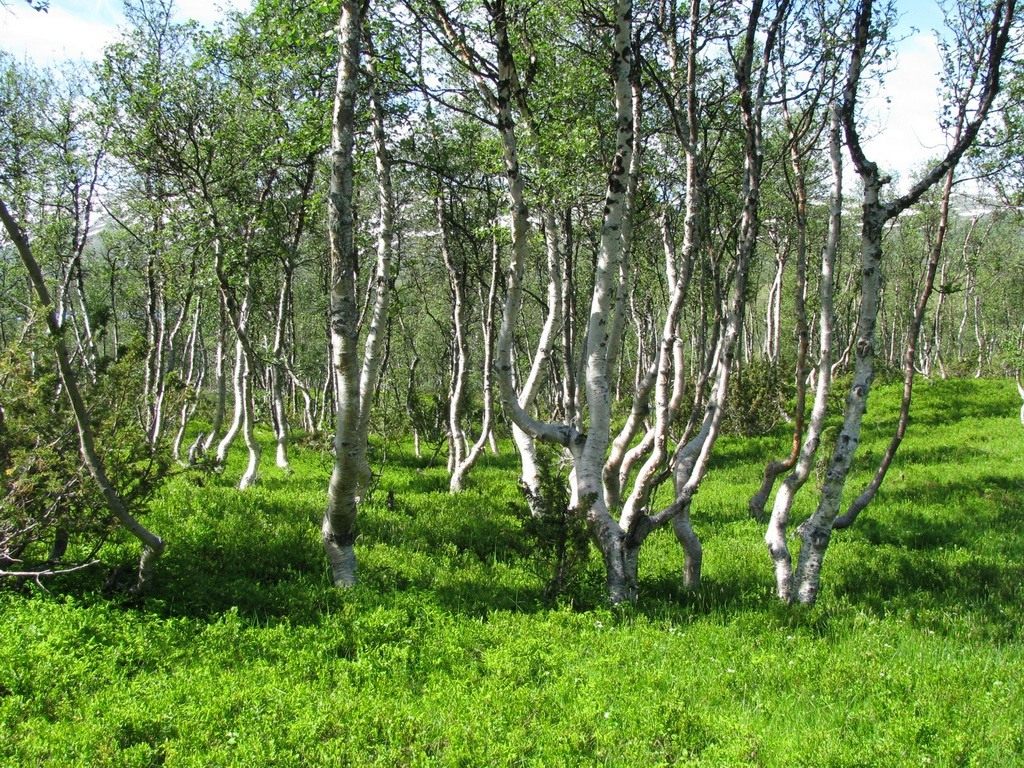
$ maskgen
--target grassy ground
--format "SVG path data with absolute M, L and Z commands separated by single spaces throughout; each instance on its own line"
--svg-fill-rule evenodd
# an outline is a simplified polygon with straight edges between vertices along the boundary
M 705 587 L 694 596 L 679 589 L 680 553 L 670 533 L 656 534 L 641 557 L 642 595 L 638 607 L 614 612 L 601 607 L 601 571 L 596 559 L 569 598 L 552 607 L 542 597 L 543 580 L 520 535 L 514 456 L 488 457 L 462 497 L 447 496 L 445 472 L 390 445 L 387 466 L 361 520 L 361 586 L 343 593 L 330 588 L 317 532 L 329 460 L 311 451 L 297 452 L 292 476 L 267 468 L 262 487 L 240 494 L 233 489 L 240 464 L 198 485 L 184 477 L 167 484 L 146 521 L 171 542 L 147 601 L 130 607 L 101 595 L 102 574 L 78 576 L 41 591 L 0 592 L 0 766 L 406 766 L 751 765 L 782 766 L 1024 765 L 1024 438 L 1012 386 L 1004 382 L 922 382 L 908 438 L 879 497 L 853 529 L 836 534 L 826 562 L 820 603 L 810 611 L 776 605 L 760 526 L 746 518 L 745 505 L 767 456 L 783 449 L 785 437 L 724 441 L 712 474 L 696 500 L 695 521 L 705 543 Z M 898 389 L 884 386 L 872 397 L 858 487 L 881 452 L 894 422 Z M 110 556 L 128 559 L 134 550 L 127 543 Z

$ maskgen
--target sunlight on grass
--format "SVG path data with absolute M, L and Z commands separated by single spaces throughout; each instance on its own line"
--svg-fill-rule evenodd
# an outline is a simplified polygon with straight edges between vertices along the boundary
M 102 596 L 103 574 L 80 574 L 41 590 L 0 591 L 0 766 L 385 766 L 952 765 L 1007 766 L 1024 764 L 1024 643 L 1024 441 L 1011 384 L 955 381 L 920 384 L 909 435 L 874 505 L 847 531 L 836 533 L 827 559 L 819 605 L 807 611 L 776 604 L 760 526 L 746 518 L 746 504 L 767 458 L 785 449 L 785 432 L 755 442 L 725 439 L 693 515 L 705 545 L 705 586 L 698 595 L 680 588 L 681 553 L 670 532 L 658 532 L 642 553 L 640 605 L 613 611 L 603 607 L 602 569 L 595 555 L 580 583 L 555 606 L 543 597 L 544 577 L 521 538 L 514 454 L 486 456 L 461 497 L 447 495 L 444 466 L 417 459 L 392 443 L 373 496 L 363 507 L 358 543 L 362 584 L 344 593 L 329 584 L 318 532 L 328 464 L 323 455 L 296 449 L 292 475 L 266 467 L 261 487 L 242 493 L 233 490 L 242 466 L 235 455 L 222 475 L 177 477 L 161 492 L 147 520 L 171 542 L 151 593 L 141 606 Z M 872 395 L 861 460 L 848 488 L 850 497 L 866 482 L 893 426 L 899 391 L 890 385 Z M 107 559 L 131 561 L 133 547 L 128 542 L 111 548 Z M 798 500 L 797 515 L 806 515 L 815 502 L 811 493 Z

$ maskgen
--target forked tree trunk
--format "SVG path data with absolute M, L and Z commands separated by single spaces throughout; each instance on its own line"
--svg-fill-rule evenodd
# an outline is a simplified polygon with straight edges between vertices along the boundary
M 450 491 L 454 493 L 462 490 L 464 478 L 475 464 L 489 439 L 493 450 L 496 450 L 492 431 L 493 409 L 493 373 L 494 321 L 499 273 L 499 251 L 496 238 L 492 245 L 492 255 L 490 281 L 482 327 L 484 346 L 482 368 L 482 390 L 483 412 L 481 428 L 478 438 L 468 450 L 460 461 L 455 464 L 450 480 Z
M 752 518 L 763 521 L 765 505 L 778 477 L 793 468 L 799 457 L 805 422 L 807 356 L 809 345 L 809 339 L 806 304 L 807 252 L 807 193 L 803 149 L 799 145 L 801 137 L 794 125 L 788 109 L 784 106 L 785 118 L 790 127 L 790 162 L 793 173 L 792 189 L 795 211 L 797 264 L 794 297 L 796 328 L 798 343 L 794 375 L 795 394 L 794 403 L 794 421 L 790 451 L 787 456 L 770 462 L 766 465 L 761 486 L 751 499 L 748 505 Z M 786 260 L 781 258 L 778 262 L 779 267 L 776 279 L 777 287 L 775 299 L 773 360 L 777 361 L 779 352 L 779 324 L 781 309 L 782 272 Z M 838 151 L 832 144 L 833 152 Z
M 448 226 L 440 190 L 435 201 L 436 220 L 439 228 L 439 246 L 448 278 L 451 303 L 452 338 L 450 348 L 451 365 L 448 412 L 448 471 L 453 479 L 455 470 L 462 462 L 466 443 L 462 425 L 466 386 L 468 349 L 466 318 L 467 311 L 464 296 L 466 270 L 456 265 L 451 252 L 448 234 Z M 459 488 L 452 487 L 453 492 Z
M 205 377 L 205 367 L 199 359 L 200 355 L 200 343 L 199 339 L 202 302 L 197 299 L 196 305 L 193 315 L 192 328 L 186 343 L 185 353 L 187 362 L 185 372 L 184 381 L 186 392 L 181 408 L 178 428 L 172 444 L 172 455 L 176 461 L 181 461 L 181 446 L 189 421 L 194 414 L 198 405 L 203 381 Z M 188 464 L 194 463 L 194 451 L 189 450 Z
M 217 446 L 215 458 L 218 465 L 223 465 L 230 447 L 233 443 L 242 427 L 245 408 L 245 400 L 244 395 L 246 370 L 245 356 L 241 341 L 236 339 L 233 375 L 232 379 L 233 387 L 233 401 L 232 420 L 227 430 Z
M 254 397 L 254 390 L 255 384 L 248 357 L 243 353 L 243 370 L 241 395 L 242 417 L 241 430 L 248 454 L 248 460 L 246 469 L 240 478 L 238 488 L 244 490 L 255 485 L 258 479 L 258 468 L 262 450 L 254 435 L 255 412 Z
M 796 495 L 808 479 L 816 457 L 828 409 L 828 398 L 831 387 L 834 277 L 833 268 L 840 241 L 843 194 L 839 110 L 837 105 L 832 112 L 830 136 L 830 153 L 833 184 L 832 189 L 827 240 L 821 258 L 819 329 L 819 359 L 815 380 L 815 395 L 806 435 L 793 471 L 785 478 L 776 494 L 764 539 L 774 566 L 777 596 L 784 602 L 790 602 L 792 593 L 792 560 L 787 541 L 789 517 Z
M 998 0 L 993 6 L 984 41 L 972 41 L 981 48 L 970 51 L 970 59 L 976 68 L 970 82 L 982 84 L 976 101 L 965 96 L 961 103 L 972 102 L 972 117 L 945 157 L 931 168 L 907 193 L 888 203 L 881 202 L 883 179 L 876 164 L 867 159 L 862 148 L 856 122 L 855 109 L 864 56 L 870 41 L 873 0 L 862 0 L 858 8 L 848 77 L 844 92 L 842 115 L 848 148 L 863 185 L 863 217 L 861 235 L 861 303 L 856 332 L 854 377 L 847 397 L 842 426 L 815 512 L 800 528 L 802 544 L 794 581 L 795 599 L 804 604 L 814 604 L 819 591 L 821 569 L 838 512 L 842 492 L 859 442 L 861 426 L 874 373 L 875 335 L 881 285 L 883 227 L 916 202 L 930 188 L 952 170 L 978 134 L 1000 87 L 1000 69 L 1016 13 L 1014 0 Z
M 562 302 L 563 290 L 562 263 L 558 245 L 560 237 L 555 217 L 549 209 L 543 214 L 548 272 L 548 283 L 546 297 L 548 310 L 539 336 L 526 380 L 522 384 L 518 398 L 519 408 L 528 412 L 533 409 L 545 377 L 556 341 L 558 325 L 562 320 L 563 312 Z M 534 436 L 513 421 L 511 430 L 514 443 L 520 456 L 520 483 L 531 500 L 539 498 L 540 490 L 540 474 Z M 536 513 L 536 506 L 531 505 Z
M 880 461 L 872 480 L 850 505 L 845 513 L 837 518 L 833 526 L 834 529 L 844 529 L 853 524 L 859 514 L 871 503 L 882 483 L 904 437 L 909 421 L 915 373 L 915 362 L 918 342 L 924 317 L 933 288 L 935 276 L 942 253 L 948 226 L 950 202 L 954 179 L 954 169 L 950 169 L 946 177 L 941 200 L 938 226 L 934 242 L 931 246 L 920 293 L 912 317 L 902 363 L 903 373 L 903 389 L 896 429 Z M 978 221 L 975 217 L 971 230 Z
M 750 264 L 756 248 L 760 223 L 759 212 L 761 173 L 763 163 L 762 116 L 768 63 L 778 36 L 779 29 L 788 12 L 788 2 L 779 3 L 773 20 L 764 34 L 764 58 L 755 73 L 753 63 L 763 5 L 755 0 L 748 17 L 741 57 L 735 64 L 736 80 L 744 129 L 743 207 L 738 225 L 739 234 L 732 263 L 732 294 L 721 322 L 721 335 L 707 371 L 713 372 L 714 380 L 699 431 L 691 438 L 681 440 L 668 464 L 668 473 L 674 481 L 675 499 L 670 505 L 652 514 L 643 509 L 658 477 L 651 478 L 653 469 L 650 463 L 640 472 L 632 495 L 624 506 L 617 526 L 624 534 L 623 559 L 626 582 L 635 592 L 637 552 L 649 534 L 662 525 L 671 522 L 684 554 L 683 580 L 688 588 L 699 588 L 703 551 L 690 520 L 690 504 L 707 471 L 711 454 L 720 430 L 723 407 L 740 338 L 743 331 L 746 301 L 746 287 Z M 700 16 L 699 2 L 691 5 L 691 28 L 687 56 L 687 113 L 692 116 L 696 109 L 696 30 Z M 690 120 L 689 136 L 683 141 L 691 156 L 695 158 L 694 120 Z M 663 392 L 657 404 L 664 409 L 666 397 Z
M 226 409 L 226 380 L 225 369 L 227 322 L 225 302 L 223 297 L 218 291 L 218 321 L 214 363 L 215 389 L 214 413 L 209 432 L 202 440 L 198 454 L 207 454 L 219 439 Z

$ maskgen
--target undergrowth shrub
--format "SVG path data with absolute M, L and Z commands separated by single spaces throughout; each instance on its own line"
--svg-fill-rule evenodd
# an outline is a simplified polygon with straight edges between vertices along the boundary
M 727 434 L 746 436 L 758 436 L 768 434 L 782 421 L 788 418 L 787 407 L 791 387 L 790 382 L 791 372 L 780 364 L 759 360 L 748 363 L 734 373 L 723 416 L 723 431 Z
M 570 502 L 568 477 L 561 465 L 558 451 L 550 446 L 540 445 L 538 451 L 539 491 L 535 494 L 523 485 L 521 489 L 528 503 L 526 507 L 517 506 L 521 519 L 522 533 L 534 558 L 541 576 L 546 580 L 544 597 L 553 601 L 574 589 L 579 583 L 589 555 L 589 536 L 583 512 L 584 505 L 575 508 Z
M 57 374 L 51 346 L 40 325 L 33 326 L 18 343 L 8 346 L 0 356 L 0 571 L 43 574 L 72 567 L 93 560 L 103 543 L 118 526 L 81 457 L 76 422 Z M 117 362 L 99 361 L 96 382 L 82 375 L 79 382 L 86 404 L 103 403 L 90 411 L 95 442 L 110 480 L 130 508 L 138 509 L 144 506 L 170 467 L 165 455 L 150 450 L 135 407 L 142 361 L 130 351 Z

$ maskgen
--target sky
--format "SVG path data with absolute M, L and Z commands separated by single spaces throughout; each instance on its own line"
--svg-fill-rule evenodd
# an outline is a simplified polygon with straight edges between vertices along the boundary
M 945 142 L 936 118 L 940 108 L 937 90 L 940 58 L 931 29 L 942 22 L 935 0 L 900 0 L 899 42 L 894 70 L 889 74 L 883 91 L 862 103 L 862 114 L 867 116 L 865 150 L 881 167 L 898 175 L 898 187 L 905 188 L 915 171 L 944 148 Z M 67 59 L 98 60 L 105 46 L 117 39 L 117 26 L 123 19 L 121 0 L 51 0 L 48 13 L 33 12 L 24 0 L 0 0 L 0 47 L 20 59 L 27 58 L 39 64 L 52 64 Z M 179 19 L 192 18 L 204 24 L 211 24 L 221 17 L 223 8 L 251 8 L 251 0 L 174 0 Z
M 50 0 L 49 10 L 44 13 L 33 11 L 25 0 L 2 0 L 0 7 L 0 48 L 20 59 L 28 58 L 38 64 L 52 64 L 68 59 L 98 60 L 105 46 L 115 41 L 118 36 L 117 27 L 124 19 L 121 0 Z M 222 8 L 251 8 L 251 0 L 175 0 L 176 20 L 194 19 L 207 26 L 222 17 Z
M 865 120 L 864 137 L 873 137 L 863 143 L 866 155 L 884 169 L 898 174 L 898 187 L 906 189 L 913 176 L 926 162 L 945 151 L 946 139 L 937 121 L 940 112 L 939 75 L 942 64 L 933 29 L 942 26 L 942 17 L 938 4 L 933 0 L 897 0 L 900 16 L 895 35 L 898 41 L 894 68 L 886 77 L 883 89 L 875 96 L 862 101 L 861 115 Z

